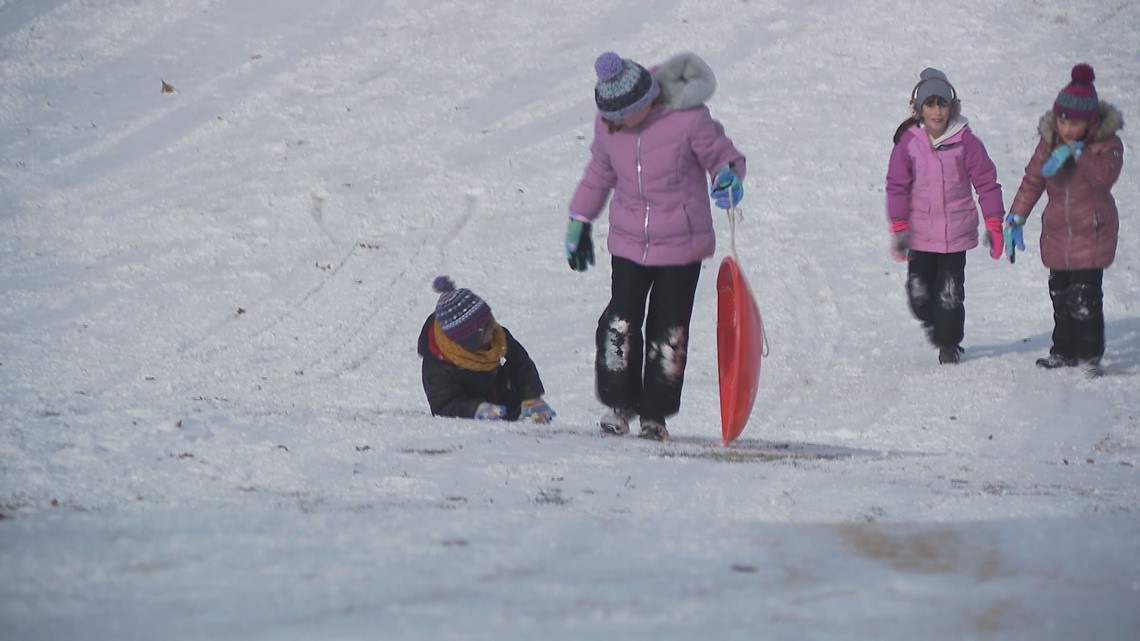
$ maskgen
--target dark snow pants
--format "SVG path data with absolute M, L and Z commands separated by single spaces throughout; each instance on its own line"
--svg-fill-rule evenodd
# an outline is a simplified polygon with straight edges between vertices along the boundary
M 1054 312 L 1053 346 L 1049 352 L 1070 360 L 1089 361 L 1099 361 L 1105 350 L 1105 323 L 1103 313 L 1103 269 L 1098 269 L 1067 271 L 1050 271 L 1048 286 Z
M 677 266 L 643 266 L 626 259 L 612 257 L 611 299 L 599 320 L 596 336 L 596 383 L 598 397 L 604 405 L 636 414 L 644 418 L 662 420 L 678 412 L 686 364 L 689 328 L 701 267 L 700 263 Z M 643 321 L 645 328 L 644 341 L 642 333 Z
M 927 330 L 931 341 L 939 348 L 951 348 L 959 346 L 964 336 L 965 309 L 964 304 L 964 279 L 966 259 L 965 252 L 943 254 L 911 250 L 908 264 L 907 293 L 911 311 Z

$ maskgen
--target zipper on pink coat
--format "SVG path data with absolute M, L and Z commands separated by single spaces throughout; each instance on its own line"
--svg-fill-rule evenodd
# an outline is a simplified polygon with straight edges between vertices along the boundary
M 949 253 L 951 240 L 950 237 L 950 227 L 949 212 L 947 204 L 945 175 L 944 158 L 940 151 L 940 147 L 934 146 L 933 141 L 928 138 L 934 158 L 938 161 L 937 165 L 939 169 L 939 183 L 941 187 L 940 191 L 942 200 L 942 217 L 944 225 L 943 234 L 945 241 L 943 253 Z
M 642 180 L 641 141 L 642 140 L 640 131 L 639 131 L 635 147 L 635 157 L 638 188 L 639 193 L 645 201 L 645 213 L 643 227 L 643 253 L 642 264 L 646 263 L 648 259 L 649 239 L 648 229 L 650 208 L 649 202 L 645 195 Z
M 1071 269 L 1071 259 L 1070 255 L 1071 247 L 1071 243 L 1073 235 L 1070 214 L 1070 176 L 1065 176 L 1065 205 L 1064 203 L 1066 230 L 1067 234 L 1066 239 L 1066 245 L 1064 255 L 1066 267 Z

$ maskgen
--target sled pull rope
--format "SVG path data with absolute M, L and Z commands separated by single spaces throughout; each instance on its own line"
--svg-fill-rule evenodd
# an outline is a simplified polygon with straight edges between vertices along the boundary
M 732 255 L 734 259 L 739 263 L 739 258 L 737 253 L 736 240 L 736 236 L 735 232 L 737 223 L 743 220 L 743 210 L 738 207 L 733 202 L 732 205 L 726 212 L 729 221 L 730 231 L 730 239 Z
M 734 260 L 739 264 L 740 262 L 737 251 L 736 242 L 736 227 L 737 223 L 743 220 L 743 210 L 736 206 L 736 203 L 732 203 L 730 208 L 726 210 L 729 223 L 731 249 Z M 768 335 L 765 328 L 762 314 L 757 308 L 762 340 L 762 348 L 761 355 L 766 358 L 769 354 L 769 346 Z

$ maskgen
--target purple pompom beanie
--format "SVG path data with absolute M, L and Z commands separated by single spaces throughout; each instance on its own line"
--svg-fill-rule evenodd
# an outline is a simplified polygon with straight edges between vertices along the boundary
M 1100 114 L 1098 96 L 1094 86 L 1095 74 L 1093 68 L 1087 64 L 1081 63 L 1074 66 L 1071 71 L 1071 83 L 1062 89 L 1055 101 L 1052 111 L 1058 117 L 1070 120 L 1094 121 L 1098 119 Z
M 595 88 L 595 100 L 601 117 L 612 122 L 620 121 L 640 111 L 654 101 L 661 92 L 657 81 L 649 71 L 639 64 L 631 60 L 622 58 L 613 52 L 605 52 L 598 57 L 594 66 L 598 78 Z
M 491 317 L 491 310 L 484 300 L 466 288 L 456 288 L 454 282 L 447 276 L 440 276 L 433 280 L 433 290 L 440 294 L 435 309 L 435 319 L 447 337 L 468 351 L 478 351 L 482 344 L 482 334 Z

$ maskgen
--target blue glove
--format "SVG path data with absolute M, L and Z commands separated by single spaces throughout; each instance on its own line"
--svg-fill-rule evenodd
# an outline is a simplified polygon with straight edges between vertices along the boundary
M 495 404 L 488 402 L 483 402 L 478 405 L 475 412 L 474 418 L 480 420 L 501 420 L 507 414 L 507 408 L 502 405 Z
M 739 178 L 730 166 L 723 166 L 716 171 L 709 197 L 713 198 L 717 207 L 726 210 L 731 209 L 743 199 L 743 186 Z
M 1076 141 L 1078 142 L 1062 145 L 1053 150 L 1050 156 L 1042 166 L 1042 176 L 1047 178 L 1053 176 L 1063 167 L 1070 157 L 1074 159 L 1078 158 L 1083 151 L 1084 145 L 1084 141 Z
M 1013 213 L 1009 213 L 1005 219 L 1006 225 L 1003 232 L 1003 239 L 1005 247 L 1005 251 L 1011 263 L 1015 263 L 1016 250 L 1024 251 L 1025 247 L 1023 239 L 1023 227 L 1026 221 L 1026 217 Z
M 522 401 L 521 406 L 520 420 L 530 419 L 539 424 L 548 424 L 556 415 L 552 408 L 540 397 L 539 398 Z
M 584 272 L 591 265 L 595 264 L 595 259 L 591 235 L 592 224 L 571 218 L 567 230 L 565 241 L 566 256 L 570 267 L 575 271 Z

